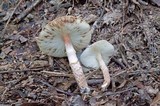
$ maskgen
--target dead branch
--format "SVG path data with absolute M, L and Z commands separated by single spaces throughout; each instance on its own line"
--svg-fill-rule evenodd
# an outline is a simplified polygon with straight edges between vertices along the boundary
M 25 19 L 25 15 L 26 17 L 33 9 L 35 7 L 43 0 L 36 0 L 34 3 L 23 12 L 22 11 L 22 15 L 21 13 L 17 18 L 13 20 L 13 22 L 17 23 L 20 22 L 24 17 Z
M 67 77 L 74 78 L 73 74 L 68 74 L 60 72 L 55 72 L 51 71 L 53 72 L 47 71 L 41 71 L 41 73 L 44 73 L 50 76 L 61 77 Z

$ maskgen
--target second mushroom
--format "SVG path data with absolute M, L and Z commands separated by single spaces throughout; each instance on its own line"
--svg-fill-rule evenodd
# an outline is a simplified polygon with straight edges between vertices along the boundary
M 81 62 L 84 66 L 88 68 L 99 69 L 99 68 L 101 69 L 103 73 L 104 79 L 104 80 L 102 87 L 101 85 L 102 89 L 104 89 L 109 86 L 110 82 L 110 77 L 108 67 L 106 66 L 109 62 L 110 61 L 110 57 L 114 54 L 115 51 L 113 45 L 108 42 L 105 40 L 102 40 L 98 41 L 94 43 L 88 47 L 84 50 L 80 57 Z
M 90 89 L 89 88 L 84 74 L 82 70 L 82 68 L 78 60 L 76 55 L 76 51 L 79 51 L 86 47 L 89 43 L 91 39 L 91 30 L 90 25 L 81 19 L 73 16 L 64 16 L 55 19 L 47 24 L 42 30 L 40 33 L 39 37 L 36 38 L 37 43 L 41 51 L 45 54 L 56 57 L 63 57 L 67 56 L 73 73 L 76 80 L 79 86 L 82 93 L 89 93 Z

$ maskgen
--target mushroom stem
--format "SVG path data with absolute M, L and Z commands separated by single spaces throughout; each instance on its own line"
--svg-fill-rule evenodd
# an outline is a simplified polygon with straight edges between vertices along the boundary
M 90 90 L 87 83 L 86 79 L 81 66 L 78 60 L 76 55 L 76 51 L 75 51 L 73 46 L 70 40 L 70 37 L 67 35 L 66 35 L 62 37 L 64 38 L 63 39 L 65 44 L 67 56 L 72 70 L 74 76 L 78 84 L 78 85 L 80 88 L 81 93 L 86 93 L 87 95 L 90 91 Z
M 110 79 L 109 70 L 102 58 L 102 56 L 99 52 L 97 55 L 97 60 L 103 73 L 104 79 L 104 81 L 101 87 L 103 88 L 101 89 L 104 89 L 108 87 L 110 83 Z

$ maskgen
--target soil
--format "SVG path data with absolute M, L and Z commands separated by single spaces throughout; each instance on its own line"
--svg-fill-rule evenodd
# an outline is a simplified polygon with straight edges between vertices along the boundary
M 100 0 L 35 0 L 4 0 L 0 2 L 0 70 L 0 105 L 5 106 L 81 106 L 160 106 L 160 7 L 159 0 L 117 0 L 108 0 L 106 1 Z M 91 93 L 87 95 L 81 94 L 72 73 L 70 66 L 66 57 L 60 58 L 51 57 L 44 54 L 39 50 L 35 39 L 43 27 L 50 21 L 54 19 L 66 15 L 70 15 L 82 17 L 85 20 L 92 26 L 96 21 L 97 23 L 90 44 L 100 40 L 108 40 L 115 48 L 116 52 L 108 65 L 111 78 L 111 85 L 106 89 L 102 91 L 101 87 L 103 80 L 102 70 L 95 70 L 91 69 L 87 72 L 84 73 L 88 79 L 88 84 L 91 89 Z M 36 5 L 33 4 L 37 1 Z

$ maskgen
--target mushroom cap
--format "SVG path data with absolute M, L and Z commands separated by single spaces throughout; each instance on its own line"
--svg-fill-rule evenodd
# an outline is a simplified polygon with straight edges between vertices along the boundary
M 100 67 L 99 63 L 98 62 L 96 57 L 98 53 L 100 53 L 102 57 L 104 62 L 105 62 L 106 66 L 109 62 L 110 61 L 110 57 L 114 54 L 115 50 L 114 51 L 114 46 L 107 41 L 105 40 L 101 40 L 99 41 L 98 41 L 94 43 L 85 49 L 81 55 L 80 58 L 81 63 L 86 67 L 90 68 L 99 69 Z
M 91 30 L 90 25 L 81 19 L 77 17 L 73 16 L 64 16 L 55 19 L 47 24 L 42 30 L 39 35 L 40 36 L 36 38 L 37 43 L 41 51 L 45 54 L 56 57 L 64 57 L 66 56 L 66 52 L 65 45 L 63 39 L 63 38 L 65 35 L 69 35 L 71 43 L 76 51 L 79 51 L 84 48 L 88 45 L 91 39 Z

